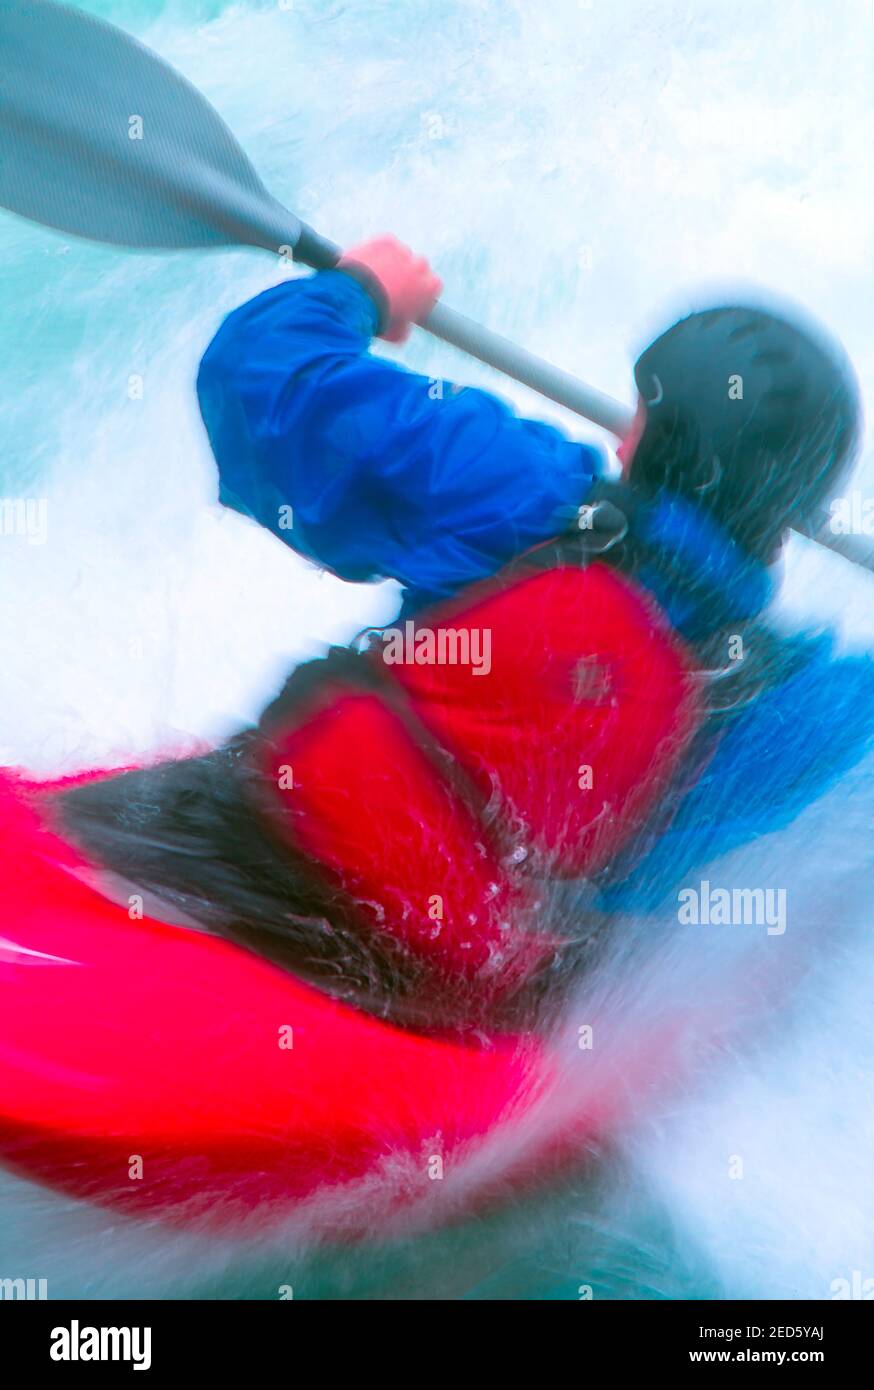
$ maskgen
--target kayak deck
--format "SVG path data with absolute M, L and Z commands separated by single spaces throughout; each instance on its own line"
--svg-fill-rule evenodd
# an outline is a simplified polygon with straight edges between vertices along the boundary
M 505 1038 L 485 1048 L 410 1034 L 339 1003 L 267 962 L 221 939 L 145 918 L 137 920 L 82 881 L 77 854 L 50 831 L 11 783 L 0 785 L 0 1158 L 30 1176 L 80 1195 L 121 1204 L 134 1211 L 181 1206 L 206 1210 L 213 1201 L 246 1214 L 266 1201 L 296 1199 L 373 1173 L 383 1160 L 406 1155 L 426 1186 L 429 1156 L 439 1152 L 446 1162 L 530 1100 L 546 1075 L 539 1043 Z

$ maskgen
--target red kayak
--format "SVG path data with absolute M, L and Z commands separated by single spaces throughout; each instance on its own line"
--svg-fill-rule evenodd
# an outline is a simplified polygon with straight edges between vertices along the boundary
M 405 1032 L 336 1001 L 241 948 L 201 932 L 147 919 L 137 920 L 83 879 L 90 866 L 42 821 L 24 785 L 3 780 L 0 791 L 0 1159 L 24 1175 L 81 1197 L 123 1206 L 128 1212 L 225 1221 L 341 1190 L 362 1179 L 379 1180 L 391 1204 L 457 1203 L 471 1163 L 490 1137 L 513 1134 L 514 1166 L 529 1173 L 570 1142 L 572 1149 L 613 1123 L 628 1089 L 607 1073 L 557 1125 L 538 1121 L 559 1096 L 557 1060 L 539 1039 L 500 1037 L 469 1045 Z

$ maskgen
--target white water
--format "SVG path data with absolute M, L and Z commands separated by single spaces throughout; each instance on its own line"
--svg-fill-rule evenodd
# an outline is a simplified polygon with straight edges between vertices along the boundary
M 388 228 L 433 257 L 451 303 L 627 400 L 633 352 L 677 312 L 741 281 L 801 300 L 843 338 L 870 393 L 874 202 L 868 170 L 874 125 L 870 88 L 874 23 L 867 0 L 716 3 L 673 0 L 458 0 L 437 7 L 423 0 L 295 0 L 292 5 L 149 3 L 88 5 L 137 32 L 204 89 L 242 140 L 270 189 L 339 242 Z M 48 497 L 47 544 L 6 536 L 0 545 L 0 758 L 47 774 L 218 737 L 257 712 L 289 663 L 393 613 L 393 586 L 354 589 L 317 574 L 251 525 L 215 507 L 212 465 L 192 400 L 195 365 L 222 313 L 275 279 L 274 264 L 255 253 L 136 258 L 81 245 L 4 217 L 0 223 L 0 496 Z M 742 882 L 792 881 L 795 940 L 817 940 L 801 982 L 776 998 L 771 1029 L 742 1032 L 719 1062 L 700 1044 L 705 1085 L 685 1086 L 655 1121 L 644 1111 L 606 1183 L 564 1197 L 561 1220 L 537 1203 L 473 1236 L 404 1256 L 404 1278 L 388 1256 L 337 1257 L 321 1288 L 403 1289 L 412 1267 L 423 1291 L 528 1296 L 587 1280 L 629 1294 L 827 1297 L 834 1278 L 874 1275 L 874 1129 L 869 1098 L 873 1053 L 870 835 L 874 800 L 864 768 L 784 834 L 745 852 Z M 167 1292 L 217 1278 L 226 1297 L 246 1287 L 248 1263 L 239 1252 L 168 1244 L 163 1234 L 126 1230 L 17 1184 L 9 1189 L 0 1264 L 50 1274 L 55 1292 Z M 838 560 L 799 544 L 789 558 L 783 615 L 837 623 L 846 645 L 874 645 L 874 584 Z M 584 439 L 589 428 L 422 336 L 401 353 L 413 367 L 487 384 Z M 752 948 L 697 937 L 693 961 L 672 953 L 648 968 L 647 990 L 671 998 L 709 978 L 716 998 L 723 960 Z M 604 985 L 615 1005 L 633 1019 L 641 987 L 618 976 Z M 556 1255 L 562 1221 L 573 1231 L 571 1254 Z M 143 376 L 143 400 L 127 399 L 129 376 Z M 744 1179 L 728 1178 L 730 1155 L 744 1157 Z M 870 449 L 856 482 L 874 482 Z

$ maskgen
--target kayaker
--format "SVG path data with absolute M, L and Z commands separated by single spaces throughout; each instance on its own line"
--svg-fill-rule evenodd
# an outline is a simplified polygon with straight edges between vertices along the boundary
M 775 567 L 788 526 L 812 516 L 852 462 L 860 430 L 854 376 L 840 351 L 815 329 L 751 307 L 720 307 L 682 319 L 645 351 L 634 369 L 640 398 L 634 425 L 622 447 L 623 481 L 605 479 L 605 456 L 545 424 L 519 418 L 494 396 L 416 375 L 368 353 L 374 332 L 399 342 L 439 295 L 440 283 L 427 264 L 389 237 L 349 250 L 336 270 L 284 282 L 229 315 L 205 354 L 198 378 L 199 403 L 218 465 L 222 501 L 252 516 L 299 552 L 347 580 L 398 579 L 405 591 L 399 621 L 364 652 L 340 650 L 298 669 L 255 729 L 213 754 L 121 776 L 69 793 L 64 814 L 73 833 L 112 867 L 206 922 L 379 1009 L 421 1006 L 422 1018 L 479 1019 L 580 945 L 580 903 L 628 883 L 678 819 L 716 756 L 727 757 L 740 713 L 771 699 L 771 733 L 782 738 L 783 690 L 804 672 L 808 697 L 798 728 L 822 749 L 804 791 L 805 804 L 860 753 L 859 725 L 822 745 L 823 710 L 810 664 L 834 666 L 821 647 L 781 639 L 758 619 L 773 594 Z M 747 786 L 745 803 L 758 807 L 752 834 L 783 823 L 800 808 L 786 766 L 767 788 Z M 488 635 L 488 671 L 470 659 Z M 710 852 L 720 836 L 698 811 Z

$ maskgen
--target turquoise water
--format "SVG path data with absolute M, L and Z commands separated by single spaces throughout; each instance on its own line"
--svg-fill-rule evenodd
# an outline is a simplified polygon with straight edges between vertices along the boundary
M 740 280 L 800 299 L 844 338 L 869 392 L 874 366 L 869 317 L 874 209 L 867 170 L 874 123 L 869 87 L 874 33 L 869 7 L 665 1 L 534 0 L 295 0 L 288 4 L 122 1 L 82 6 L 135 32 L 182 70 L 217 105 L 275 195 L 340 243 L 388 228 L 433 257 L 449 302 L 626 400 L 633 352 L 673 314 Z M 213 468 L 191 391 L 198 359 L 224 311 L 278 278 L 273 261 L 255 252 L 134 256 L 77 242 L 0 215 L 0 496 L 48 499 L 45 544 L 9 535 L 0 546 L 0 758 L 48 774 L 219 737 L 258 711 L 289 663 L 392 613 L 394 587 L 352 588 L 318 574 L 245 522 L 216 508 Z M 583 1179 L 460 1227 L 326 1253 L 285 1232 L 267 1249 L 170 1240 L 161 1232 L 126 1227 L 5 1179 L 0 1256 L 26 1249 L 60 1293 L 273 1297 L 285 1281 L 302 1297 L 574 1297 L 585 1282 L 601 1297 L 827 1296 L 831 1280 L 857 1268 L 874 1273 L 874 1203 L 867 1178 L 874 1150 L 867 1086 L 874 1044 L 869 1019 L 874 953 L 867 941 L 872 800 L 863 774 L 820 805 L 790 834 L 747 855 L 743 881 L 757 882 L 755 864 L 782 865 L 793 883 L 800 935 L 823 937 L 821 954 L 767 1033 L 748 1029 L 719 1056 L 700 1041 L 697 1075 L 657 1114 L 642 1106 L 639 1122 Z M 781 618 L 836 621 L 847 644 L 874 644 L 872 582 L 801 544 L 790 554 Z M 718 989 L 723 947 L 709 944 L 694 963 L 651 950 L 645 961 L 650 995 L 617 973 L 601 983 L 616 1009 L 645 1021 L 653 998 Z M 583 438 L 590 428 L 421 335 L 396 355 L 417 368 L 482 383 Z M 748 1160 L 744 1183 L 725 1182 L 726 1156 L 742 1150 Z M 869 445 L 858 486 L 874 477 Z M 131 376 L 142 378 L 142 399 L 129 398 Z

